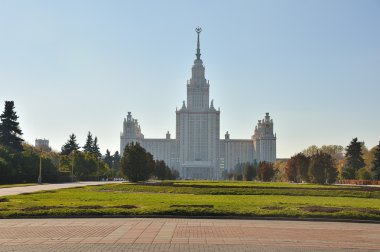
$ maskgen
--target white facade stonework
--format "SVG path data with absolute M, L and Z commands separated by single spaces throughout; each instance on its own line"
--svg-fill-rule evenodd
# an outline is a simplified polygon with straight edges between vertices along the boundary
M 246 162 L 265 161 L 274 162 L 276 159 L 276 137 L 273 133 L 273 121 L 267 112 L 264 119 L 259 121 L 254 131 L 254 134 L 251 139 L 231 139 L 228 131 L 225 135 L 225 139 L 220 140 L 220 111 L 214 108 L 213 101 L 209 102 L 209 90 L 210 86 L 205 77 L 205 68 L 200 57 L 199 35 L 200 29 L 197 30 L 198 36 L 196 58 L 192 67 L 192 74 L 191 78 L 187 83 L 187 102 L 183 101 L 182 108 L 176 111 L 176 135 L 175 139 L 171 139 L 171 135 L 168 131 L 165 139 L 145 139 L 137 120 L 133 118 L 130 111 L 124 121 L 120 144 L 120 151 L 122 154 L 126 145 L 132 142 L 138 142 L 158 160 L 164 160 L 168 166 L 179 171 L 182 178 L 189 179 L 220 179 L 221 175 L 223 171 L 232 169 L 236 164 Z

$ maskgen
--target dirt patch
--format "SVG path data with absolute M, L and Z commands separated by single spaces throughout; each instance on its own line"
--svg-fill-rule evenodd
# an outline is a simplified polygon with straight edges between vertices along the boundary
M 380 215 L 380 210 L 373 209 L 363 208 L 359 208 L 357 209 L 353 209 L 359 212 L 372 214 L 379 215 Z
M 5 198 L 0 198 L 0 202 L 9 202 L 9 199 Z
M 305 207 L 301 207 L 300 209 L 304 211 L 313 212 L 331 213 L 339 212 L 340 211 L 344 210 L 343 208 L 333 207 L 314 206 L 313 206 L 309 206 Z
M 30 211 L 45 210 L 55 209 L 60 208 L 64 208 L 61 206 L 35 206 L 31 207 L 23 208 L 22 211 Z
M 170 205 L 170 207 L 189 207 L 204 208 L 212 208 L 215 206 L 211 205 L 192 205 L 188 204 L 180 205 L 176 204 L 174 205 Z
M 265 207 L 262 207 L 262 209 L 269 210 L 280 210 L 284 209 L 284 207 L 278 206 L 269 206 Z
M 98 205 L 82 205 L 84 206 L 79 206 L 74 208 L 81 209 L 101 209 L 105 207 Z
M 119 208 L 126 209 L 130 209 L 139 208 L 137 206 L 131 205 L 118 205 L 120 206 L 115 206 L 112 208 Z

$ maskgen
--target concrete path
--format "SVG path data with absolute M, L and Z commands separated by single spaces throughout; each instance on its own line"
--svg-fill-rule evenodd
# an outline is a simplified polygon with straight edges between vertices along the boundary
M 380 251 L 380 224 L 357 223 L 293 221 L 245 220 L 199 219 L 160 219 L 138 218 L 114 218 L 112 219 L 6 219 L 0 220 L 0 251 L 182 251 L 320 251 Z
M 14 195 L 24 193 L 30 193 L 39 191 L 44 190 L 53 190 L 65 188 L 82 187 L 92 185 L 98 185 L 112 183 L 122 183 L 118 181 L 93 181 L 91 182 L 79 182 L 67 183 L 51 184 L 47 184 L 28 186 L 16 187 L 4 188 L 0 188 L 0 196 Z

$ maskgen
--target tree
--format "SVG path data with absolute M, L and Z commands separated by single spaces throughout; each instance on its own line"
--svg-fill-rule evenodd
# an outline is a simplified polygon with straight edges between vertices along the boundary
M 12 101 L 5 101 L 5 105 L 4 112 L 0 116 L 0 145 L 3 145 L 20 153 L 23 149 L 23 145 L 22 147 L 23 139 L 21 138 L 22 132 L 17 121 L 18 117 L 14 109 L 15 109 L 14 102 Z
M 155 163 L 154 174 L 158 179 L 163 180 L 167 178 L 166 168 L 168 168 L 163 160 L 156 160 Z
M 109 150 L 107 148 L 106 153 L 104 158 L 104 162 L 111 168 L 113 168 L 113 158 Z
M 257 165 L 250 163 L 245 163 L 243 166 L 243 176 L 246 181 L 252 181 L 256 176 Z
M 286 173 L 287 161 L 283 160 L 277 160 L 274 164 L 275 175 L 273 179 L 274 181 L 278 181 L 283 182 L 288 181 Z
M 312 156 L 311 157 L 308 174 L 309 172 L 309 178 L 313 183 L 324 184 L 328 183 L 330 184 L 336 181 L 337 175 L 337 169 L 336 169 L 334 161 L 331 155 L 326 153 L 320 152 L 317 153 Z
M 292 156 L 290 160 L 288 160 L 285 171 L 287 177 L 289 181 L 297 182 L 298 183 L 304 181 L 309 181 L 308 172 L 308 170 L 310 159 L 302 153 L 298 153 L 297 155 Z
M 88 153 L 92 153 L 94 141 L 92 135 L 90 131 L 89 130 L 87 137 L 85 145 L 83 147 L 83 151 Z
M 359 143 L 357 138 L 354 138 L 351 142 L 347 147 L 346 149 L 346 153 L 345 158 L 346 156 L 346 161 L 345 165 L 343 169 L 343 177 L 349 179 L 354 179 L 356 175 L 356 173 L 359 169 L 364 167 L 365 165 L 363 157 L 362 148 L 363 145 L 360 141 Z
M 263 181 L 271 181 L 274 175 L 274 173 L 273 164 L 268 162 L 263 161 L 259 163 L 258 170 L 258 178 Z
M 124 150 L 123 156 L 121 160 L 121 169 L 123 174 L 128 177 L 129 180 L 133 182 L 141 181 L 145 181 L 149 179 L 154 169 L 154 165 L 153 156 L 142 147 L 141 147 L 139 143 L 129 143 Z
M 101 158 L 102 155 L 101 154 L 100 149 L 98 145 L 98 141 L 97 137 L 95 137 L 93 143 L 91 150 L 91 153 L 95 155 L 95 157 L 100 158 Z
M 159 179 L 162 180 L 169 179 L 173 179 L 173 175 L 171 170 L 170 169 L 163 160 L 156 160 L 155 163 L 154 171 L 154 175 Z
M 317 147 L 319 146 L 313 145 L 310 146 L 306 149 L 302 151 L 302 155 L 303 154 L 306 156 L 311 157 L 311 156 L 316 154 L 321 150 Z
M 380 141 L 379 144 L 376 148 L 374 156 L 375 156 L 373 161 L 372 164 L 371 170 L 373 175 L 373 179 L 378 180 L 380 180 Z
M 340 145 L 323 145 L 322 147 L 321 145 L 320 151 L 324 153 L 330 154 L 333 158 L 334 159 L 338 161 L 338 160 L 342 160 L 344 157 L 343 153 L 344 149 L 344 147 Z
M 73 152 L 72 154 L 73 170 L 75 176 L 79 179 L 93 179 L 97 176 L 98 166 L 98 161 L 91 153 L 85 152 L 81 152 L 77 151 L 79 152 Z
M 294 182 L 298 182 L 298 178 L 297 163 L 295 157 L 296 156 L 292 156 L 287 162 L 287 164 L 285 169 L 285 173 L 288 181 Z
M 315 145 L 311 145 L 306 149 L 302 151 L 302 155 L 303 154 L 308 157 L 312 157 L 311 156 L 316 154 L 319 152 L 321 152 L 329 154 L 336 160 L 340 160 L 343 159 L 343 150 L 344 150 L 343 146 L 339 145 L 324 145 L 319 148 L 319 147 Z
M 119 175 L 120 175 L 121 158 L 121 157 L 118 151 L 115 151 L 114 155 L 112 156 L 113 160 L 113 164 L 112 168 L 118 176 Z
M 362 167 L 364 168 L 359 169 L 357 173 L 357 178 L 360 180 L 370 180 L 371 178 L 371 174 L 366 167 Z
M 67 155 L 71 154 L 71 153 L 79 150 L 79 146 L 76 140 L 76 137 L 74 133 L 69 136 L 69 140 L 62 146 L 61 150 L 61 154 L 63 155 Z

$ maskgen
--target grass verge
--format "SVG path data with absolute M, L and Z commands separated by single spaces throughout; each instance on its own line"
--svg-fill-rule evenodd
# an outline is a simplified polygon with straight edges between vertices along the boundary
M 368 220 L 380 220 L 380 188 L 358 187 L 345 187 L 309 185 L 262 183 L 243 183 L 183 181 L 185 182 L 168 182 L 152 184 L 136 184 L 126 183 L 65 189 L 2 197 L 0 199 L 0 218 L 48 216 L 52 217 L 79 216 L 162 216 L 166 215 L 183 216 L 228 216 L 251 217 L 280 217 L 303 218 L 353 219 Z

